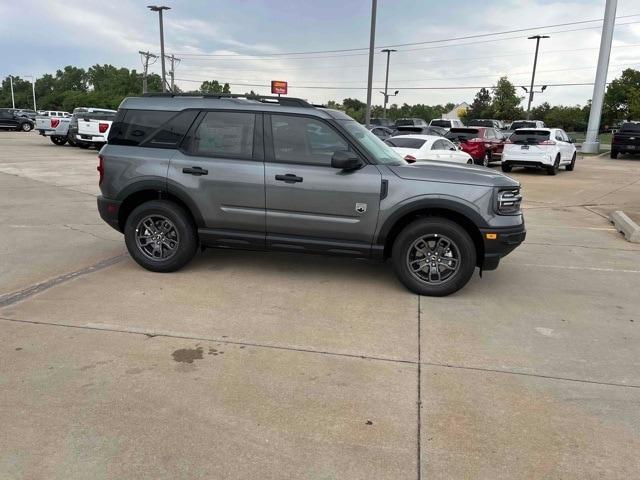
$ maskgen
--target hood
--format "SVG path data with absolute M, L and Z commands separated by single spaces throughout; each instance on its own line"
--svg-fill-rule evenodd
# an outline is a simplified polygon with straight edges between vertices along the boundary
M 515 180 L 501 173 L 486 167 L 462 164 L 457 164 L 446 162 L 425 161 L 419 163 L 397 166 L 389 166 L 390 170 L 400 177 L 409 180 L 418 180 L 484 186 L 491 187 L 517 187 L 521 184 Z

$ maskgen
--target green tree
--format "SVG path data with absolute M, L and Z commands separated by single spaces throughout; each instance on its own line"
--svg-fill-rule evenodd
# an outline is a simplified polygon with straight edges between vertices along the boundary
M 614 79 L 609 85 L 605 95 L 603 109 L 603 121 L 607 126 L 611 126 L 618 122 L 625 120 L 635 120 L 640 119 L 640 71 L 633 69 L 627 69 L 622 72 L 620 78 Z
M 515 88 L 512 83 L 508 81 L 507 76 L 500 78 L 494 88 L 493 97 L 491 104 L 491 108 L 493 112 L 493 116 L 497 119 L 504 120 L 513 120 L 523 116 L 522 108 L 519 106 L 521 102 L 521 98 L 516 95 Z
M 204 94 L 230 94 L 230 87 L 228 83 L 223 84 L 225 85 L 220 84 L 217 80 L 213 80 L 209 81 L 203 81 L 200 87 L 200 92 Z
M 481 88 L 476 95 L 469 109 L 467 109 L 462 116 L 462 120 L 465 121 L 470 119 L 487 118 L 493 118 L 492 101 L 490 91 L 485 88 Z

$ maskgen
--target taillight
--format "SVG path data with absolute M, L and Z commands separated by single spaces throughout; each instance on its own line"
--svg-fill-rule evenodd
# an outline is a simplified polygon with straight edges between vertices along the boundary
M 109 124 L 105 123 L 99 123 L 99 132 L 101 133 L 105 133 L 109 127 Z
M 406 155 L 403 159 L 409 163 L 413 163 L 417 160 L 416 159 L 414 156 L 410 155 Z
M 57 128 L 58 124 L 59 126 L 60 120 L 57 118 L 52 118 L 50 121 L 52 129 L 53 128 Z
M 553 140 L 547 140 L 540 142 L 540 145 L 556 145 L 556 142 Z
M 97 171 L 99 172 L 99 184 L 100 186 L 102 182 L 104 177 L 104 159 L 102 155 L 98 155 L 99 163 L 97 167 Z

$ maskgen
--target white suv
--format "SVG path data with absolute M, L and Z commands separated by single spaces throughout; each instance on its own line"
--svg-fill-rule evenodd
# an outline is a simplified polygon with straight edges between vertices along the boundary
M 562 164 L 569 171 L 573 171 L 575 167 L 576 155 L 576 149 L 574 143 L 562 129 L 552 128 L 523 128 L 515 130 L 505 143 L 502 155 L 502 170 L 509 173 L 513 166 L 542 168 L 546 170 L 549 175 L 555 175 Z

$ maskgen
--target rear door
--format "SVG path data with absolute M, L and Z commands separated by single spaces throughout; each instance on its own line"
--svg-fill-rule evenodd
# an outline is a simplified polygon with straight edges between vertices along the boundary
M 0 127 L 3 128 L 16 128 L 18 123 L 10 112 L 6 110 L 0 110 Z
M 341 150 L 356 150 L 345 137 L 325 120 L 298 115 L 278 115 L 269 115 L 265 128 L 267 162 L 265 166 L 267 239 L 267 247 L 294 250 L 317 250 L 356 255 L 368 255 L 375 230 L 379 209 L 381 186 L 381 175 L 376 166 L 367 164 L 358 170 L 346 172 L 331 167 L 331 159 L 334 152 Z
M 204 111 L 200 113 L 181 145 L 171 159 L 168 172 L 168 189 L 181 195 L 196 206 L 200 213 L 203 226 L 200 233 L 203 240 L 240 247 L 263 247 L 265 232 L 265 179 L 262 134 L 262 116 L 254 112 L 226 111 Z
M 447 143 L 448 141 L 444 139 L 440 140 L 436 140 L 432 145 L 430 155 L 432 158 L 442 161 L 452 161 L 452 152 L 449 148 Z

